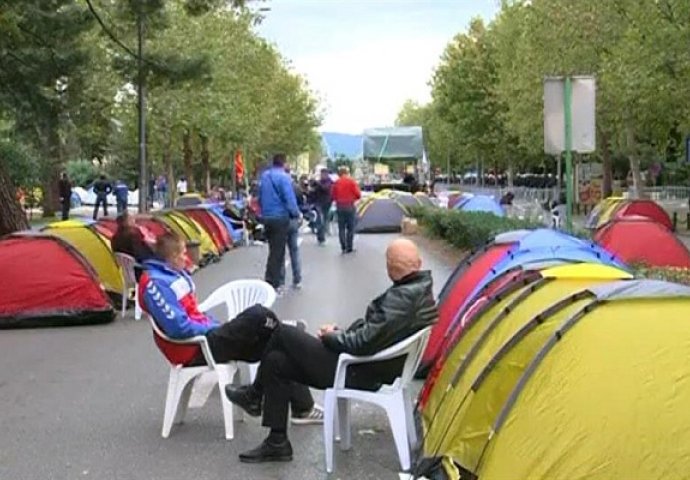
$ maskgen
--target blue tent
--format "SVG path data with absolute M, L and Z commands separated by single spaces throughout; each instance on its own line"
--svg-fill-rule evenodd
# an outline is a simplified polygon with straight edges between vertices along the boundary
M 238 225 L 232 223 L 231 219 L 225 216 L 224 211 L 224 206 L 221 204 L 216 203 L 212 204 L 207 204 L 202 207 L 207 209 L 222 221 L 224 225 L 228 231 L 235 245 L 242 241 L 244 232 L 242 228 Z
M 597 263 L 611 266 L 627 270 L 627 266 L 621 262 L 612 254 L 595 243 L 577 238 L 560 231 L 548 229 L 538 229 L 527 233 L 516 235 L 515 242 L 502 259 L 498 261 L 488 274 L 475 285 L 474 289 L 459 310 L 451 324 L 450 329 L 454 326 L 481 291 L 494 280 L 505 273 L 518 267 L 527 267 L 548 262 L 577 263 Z
M 481 195 L 476 195 L 471 197 L 467 197 L 460 200 L 460 201 L 453 207 L 462 211 L 471 212 L 485 212 L 492 213 L 497 216 L 501 217 L 505 216 L 505 212 L 502 206 L 492 197 Z
M 321 132 L 322 143 L 322 147 L 324 155 L 334 160 L 336 157 L 343 156 L 351 160 L 362 158 L 362 135 L 337 133 L 333 132 Z

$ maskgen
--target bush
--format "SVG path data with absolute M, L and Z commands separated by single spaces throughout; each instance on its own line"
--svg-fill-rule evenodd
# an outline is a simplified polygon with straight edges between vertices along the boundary
M 632 264 L 631 268 L 636 278 L 644 278 L 658 280 L 662 280 L 686 285 L 690 285 L 690 269 L 675 267 L 655 267 L 642 264 Z
M 416 218 L 422 227 L 433 236 L 447 241 L 459 249 L 468 250 L 479 248 L 498 234 L 513 230 L 538 228 L 544 226 L 538 223 L 513 218 L 499 217 L 489 213 L 479 212 L 464 212 L 457 210 L 449 210 L 437 208 L 419 207 L 411 209 L 411 215 Z

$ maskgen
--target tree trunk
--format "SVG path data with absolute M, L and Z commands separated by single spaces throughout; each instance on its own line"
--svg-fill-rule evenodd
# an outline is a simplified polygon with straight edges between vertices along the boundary
M 45 157 L 48 161 L 46 170 L 44 172 L 42 184 L 43 194 L 42 206 L 44 218 L 54 217 L 56 212 L 60 209 L 59 192 L 58 182 L 59 182 L 62 164 L 60 152 L 60 138 L 57 129 L 57 121 L 53 123 L 46 123 L 45 129 L 42 133 L 44 138 L 43 147 Z
M 29 225 L 25 214 L 19 202 L 16 197 L 16 189 L 7 172 L 4 166 L 5 159 L 0 159 L 0 236 L 22 230 L 28 229 Z
M 611 155 L 609 136 L 608 132 L 600 131 L 601 145 L 601 153 L 603 173 L 602 186 L 602 195 L 604 199 L 611 196 L 613 192 L 612 184 L 613 174 L 613 165 Z
M 165 138 L 163 148 L 163 166 L 168 188 L 168 201 L 170 206 L 175 205 L 176 189 L 176 185 L 173 168 L 172 157 L 172 133 L 169 131 Z
M 209 140 L 208 136 L 204 135 L 200 135 L 201 149 L 200 156 L 201 154 L 202 174 L 202 184 L 204 189 L 204 193 L 208 194 L 211 190 L 210 161 Z
M 191 136 L 191 132 L 189 129 L 185 129 L 183 133 L 183 166 L 187 182 L 188 192 L 196 191 L 192 164 L 193 160 L 193 153 Z
M 644 198 L 644 186 L 642 180 L 640 166 L 640 160 L 637 154 L 636 149 L 635 135 L 632 128 L 628 126 L 626 133 L 626 140 L 628 151 L 630 166 L 633 178 L 633 198 Z

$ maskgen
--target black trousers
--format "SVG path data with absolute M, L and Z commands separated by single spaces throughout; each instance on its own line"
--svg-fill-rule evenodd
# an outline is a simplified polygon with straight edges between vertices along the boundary
M 333 386 L 339 354 L 325 347 L 320 339 L 293 327 L 282 325 L 274 334 L 269 341 L 260 365 L 255 387 L 264 392 L 263 426 L 273 429 L 287 429 L 288 408 L 294 383 L 306 385 L 319 389 L 325 389 Z M 391 383 L 401 372 L 405 359 L 401 357 L 389 361 L 366 365 L 359 365 L 349 368 L 346 384 L 354 388 L 376 390 L 383 384 Z
M 353 250 L 354 231 L 356 223 L 356 213 L 355 206 L 351 208 L 340 208 L 337 210 L 339 237 L 341 248 L 345 253 Z
M 93 214 L 93 219 L 96 220 L 97 218 L 99 208 L 102 203 L 103 207 L 104 216 L 108 215 L 107 211 L 108 205 L 107 198 L 99 196 L 97 196 Z
M 72 200 L 68 199 L 62 201 L 61 206 L 62 220 L 68 220 L 69 218 L 69 214 L 71 205 L 70 201 Z
M 268 343 L 276 331 L 288 327 L 281 325 L 273 312 L 259 305 L 247 309 L 231 321 L 223 324 L 206 335 L 210 349 L 215 361 L 219 363 L 227 363 L 231 361 L 242 361 L 253 363 L 261 360 Z M 312 409 L 314 402 L 308 387 L 294 383 L 288 386 L 288 401 L 294 411 L 301 412 L 306 412 Z M 204 357 L 200 354 L 190 365 L 206 365 Z
M 265 277 L 265 281 L 270 284 L 275 288 L 279 287 L 281 283 L 281 273 L 285 260 L 285 254 L 290 223 L 289 218 L 267 218 L 263 221 L 265 228 L 265 235 L 269 245 L 269 252 L 266 266 Z

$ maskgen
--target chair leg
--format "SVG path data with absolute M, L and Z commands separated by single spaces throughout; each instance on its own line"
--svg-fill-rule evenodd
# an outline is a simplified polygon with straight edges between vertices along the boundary
M 168 438 L 177 413 L 177 407 L 182 392 L 180 387 L 181 375 L 181 368 L 177 367 L 172 367 L 169 376 L 168 388 L 166 396 L 166 400 L 162 433 L 162 438 Z
M 349 450 L 351 447 L 351 432 L 350 409 L 350 403 L 349 399 L 339 398 L 337 402 L 338 410 L 338 415 L 339 429 L 341 444 L 340 446 L 341 450 Z
M 406 420 L 406 424 L 409 443 L 410 449 L 414 449 L 417 445 L 418 440 L 416 428 L 414 418 L 414 403 L 408 389 L 404 389 L 404 404 Z
M 124 320 L 126 314 L 128 295 L 128 290 L 126 286 L 123 287 L 122 295 L 122 299 L 121 316 Z
M 135 308 L 134 312 L 135 320 L 140 320 L 142 316 L 142 311 L 139 302 L 139 290 L 137 286 L 135 286 L 135 297 L 134 295 Z
M 187 412 L 190 400 L 194 385 L 195 385 L 196 377 L 194 377 L 190 380 L 185 382 L 181 389 L 182 391 L 178 403 L 175 417 L 173 421 L 173 425 L 179 424 L 183 422 Z
M 337 417 L 336 408 L 336 401 L 334 392 L 331 389 L 327 389 L 324 394 L 324 446 L 325 454 L 326 470 L 329 474 L 333 472 L 334 460 L 333 452 L 334 446 L 334 433 L 335 421 Z
M 405 401 L 402 392 L 397 392 L 386 406 L 386 410 L 394 439 L 402 471 L 408 471 L 410 468 L 410 450 L 405 409 Z
M 221 366 L 217 369 L 218 379 L 218 384 L 221 403 L 224 418 L 225 436 L 226 440 L 232 440 L 234 436 L 233 410 L 234 406 L 227 398 L 225 394 L 225 386 L 231 384 L 237 372 L 237 367 L 233 364 Z

